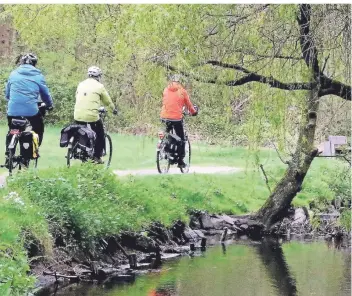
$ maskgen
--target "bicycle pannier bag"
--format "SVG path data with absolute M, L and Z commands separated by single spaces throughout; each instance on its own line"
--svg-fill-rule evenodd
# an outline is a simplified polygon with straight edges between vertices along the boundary
M 70 139 L 73 135 L 74 137 L 76 133 L 81 127 L 82 126 L 75 124 L 70 124 L 62 129 L 61 132 L 60 143 L 60 147 L 67 147 Z
M 79 148 L 83 149 L 82 150 L 87 152 L 89 156 L 93 156 L 94 151 L 94 147 L 96 138 L 96 133 L 91 129 L 87 127 L 82 127 L 82 125 L 78 131 L 77 130 L 78 144 Z
M 36 159 L 38 156 L 39 142 L 39 138 L 37 134 L 33 131 L 25 131 L 24 133 L 23 131 L 19 139 L 20 151 L 21 156 L 25 159 Z
M 178 149 L 177 148 L 179 144 L 179 142 L 171 135 L 169 135 L 168 138 L 168 143 L 167 148 L 168 146 L 168 152 L 176 154 L 174 153 L 176 153 Z

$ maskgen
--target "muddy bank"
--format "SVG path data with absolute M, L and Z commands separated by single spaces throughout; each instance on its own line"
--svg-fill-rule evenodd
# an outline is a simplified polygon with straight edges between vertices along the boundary
M 339 211 L 321 214 L 316 214 L 315 218 L 320 220 L 320 227 L 313 227 L 306 208 L 291 208 L 284 219 L 273 226 L 270 232 L 263 230 L 263 226 L 257 221 L 251 219 L 250 215 L 235 216 L 231 215 L 213 215 L 202 212 L 195 212 L 191 214 L 189 226 L 178 220 L 170 229 L 158 223 L 152 224 L 149 228 L 140 233 L 130 232 L 124 232 L 117 236 L 108 237 L 100 240 L 94 250 L 82 250 L 76 245 L 65 245 L 61 242 L 55 246 L 53 255 L 50 259 L 41 257 L 32 249 L 31 271 L 38 279 L 34 295 L 49 295 L 57 289 L 61 289 L 73 282 L 89 282 L 104 284 L 133 281 L 137 275 L 148 272 L 157 272 L 163 261 L 169 260 L 184 255 L 196 255 L 206 251 L 207 247 L 231 240 L 250 240 L 259 241 L 265 236 L 273 236 L 288 240 L 292 238 L 311 239 L 322 238 L 339 245 L 343 248 L 350 247 L 350 235 L 337 222 Z

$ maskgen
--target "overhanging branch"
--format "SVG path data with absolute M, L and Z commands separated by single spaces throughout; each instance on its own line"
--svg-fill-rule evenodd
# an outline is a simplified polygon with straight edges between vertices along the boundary
M 252 82 L 257 82 L 270 85 L 272 87 L 285 90 L 311 90 L 314 84 L 310 83 L 303 83 L 297 82 L 285 83 L 278 80 L 274 78 L 261 75 L 257 73 L 252 72 L 245 68 L 241 66 L 237 65 L 223 63 L 215 61 L 209 61 L 204 64 L 216 65 L 221 67 L 230 69 L 234 69 L 247 74 L 249 74 L 236 80 L 223 81 L 219 81 L 215 79 L 207 79 L 201 78 L 184 71 L 180 70 L 173 66 L 160 63 L 163 66 L 169 70 L 179 73 L 187 77 L 191 77 L 196 80 L 200 82 L 214 84 L 230 86 L 237 86 Z
M 246 74 L 248 74 L 236 80 L 223 81 L 219 81 L 216 79 L 206 79 L 181 70 L 171 65 L 164 64 L 159 61 L 158 64 L 161 65 L 171 71 L 179 73 L 187 77 L 190 77 L 200 82 L 214 84 L 230 86 L 238 86 L 246 84 L 246 83 L 255 82 L 266 84 L 274 88 L 285 90 L 312 90 L 315 85 L 315 82 L 292 82 L 286 83 L 272 77 L 265 76 L 249 70 L 240 65 L 224 63 L 219 61 L 210 60 L 196 66 L 199 66 L 208 64 L 226 69 L 232 69 Z M 351 100 L 351 86 L 333 80 L 325 76 L 321 77 L 321 89 L 319 92 L 320 97 L 327 95 L 335 95 L 347 100 Z

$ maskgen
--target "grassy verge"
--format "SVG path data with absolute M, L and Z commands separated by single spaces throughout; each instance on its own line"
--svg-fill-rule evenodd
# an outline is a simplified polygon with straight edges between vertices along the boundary
M 158 221 L 169 227 L 176 220 L 188 221 L 188 213 L 192 210 L 204 210 L 214 213 L 240 214 L 256 211 L 270 194 L 261 172 L 255 166 L 245 148 L 207 146 L 201 143 L 193 144 L 193 163 L 201 165 L 221 165 L 241 167 L 244 171 L 229 175 L 201 175 L 195 174 L 183 175 L 129 176 L 118 178 L 109 170 L 105 170 L 90 164 L 78 165 L 68 169 L 64 168 L 65 150 L 58 147 L 60 128 L 51 127 L 47 129 L 41 150 L 40 169 L 36 172 L 30 171 L 16 175 L 10 180 L 6 189 L 2 189 L 0 200 L 0 295 L 20 295 L 33 284 L 33 278 L 25 276 L 29 270 L 26 248 L 31 242 L 40 245 L 43 251 L 49 254 L 54 240 L 58 238 L 67 242 L 78 244 L 83 248 L 93 249 L 95 241 L 103 237 L 117 234 L 124 230 L 141 231 L 154 221 Z M 332 159 L 316 159 L 305 180 L 302 190 L 294 200 L 294 205 L 305 206 L 312 202 L 324 205 L 335 197 L 348 198 L 351 194 L 349 176 L 343 163 Z M 113 169 L 151 168 L 155 166 L 155 138 L 113 134 L 114 153 Z M 277 158 L 275 152 L 267 149 L 259 152 L 259 162 L 263 164 L 269 179 L 269 184 L 272 189 L 283 174 L 285 167 Z M 345 212 L 341 221 L 347 226 L 350 222 L 350 211 Z
M 20 196 L 15 192 L 9 192 L 0 198 L 0 295 L 25 295 L 28 288 L 32 287 L 35 281 L 34 277 L 28 275 L 29 269 L 26 246 L 30 245 L 33 240 L 39 245 L 45 253 L 50 254 L 52 241 L 49 232 L 48 224 L 45 218 L 41 208 L 33 204 L 28 198 Z
M 111 168 L 121 170 L 128 169 L 151 168 L 156 168 L 156 149 L 157 137 L 135 136 L 131 135 L 111 133 L 113 145 L 113 156 Z M 215 145 L 211 146 L 201 143 L 192 143 L 192 163 L 199 165 L 221 165 L 239 167 L 253 167 L 253 158 L 246 148 L 242 147 L 232 147 Z M 43 143 L 40 149 L 40 153 L 41 157 L 38 166 L 40 169 L 47 168 L 55 168 L 64 166 L 66 162 L 65 157 L 67 150 L 59 147 L 60 134 L 61 128 L 57 127 L 48 126 L 45 131 Z M 261 159 L 265 166 L 276 166 L 280 164 L 274 151 L 266 149 L 259 153 Z M 7 126 L 0 126 L 1 133 L 0 136 L 4 143 L 7 129 Z M 3 161 L 3 157 L 5 150 L 5 145 L 0 145 L 0 160 Z

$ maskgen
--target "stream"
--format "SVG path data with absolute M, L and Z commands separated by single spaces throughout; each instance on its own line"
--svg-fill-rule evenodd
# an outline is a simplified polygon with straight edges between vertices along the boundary
M 111 283 L 103 285 L 81 284 L 74 284 L 62 289 L 51 295 L 62 296 L 181 296 L 250 296 L 265 295 L 289 296 L 299 295 L 340 296 L 351 296 L 351 255 L 349 249 L 340 249 L 333 244 L 322 241 L 314 242 L 294 241 L 279 243 L 272 241 L 253 243 L 243 241 L 223 246 L 219 245 L 209 248 L 198 256 L 187 256 L 165 263 L 160 271 L 138 276 L 132 283 Z M 41 292 L 40 296 L 49 295 Z

